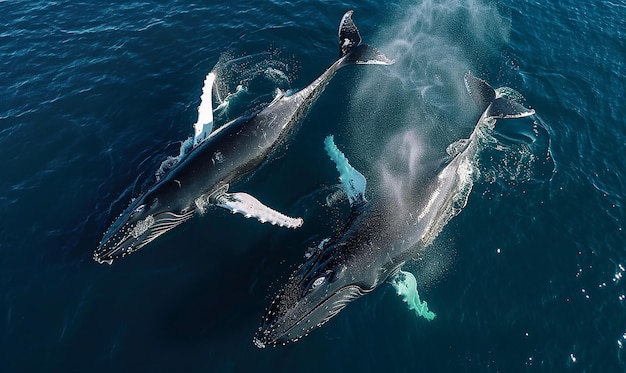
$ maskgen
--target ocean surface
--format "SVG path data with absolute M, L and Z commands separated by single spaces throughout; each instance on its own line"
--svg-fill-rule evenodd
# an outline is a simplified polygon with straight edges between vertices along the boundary
M 622 1 L 451 0 L 399 1 L 78 1 L 0 0 L 0 372 L 253 372 L 512 372 L 525 371 L 618 372 L 626 370 L 626 104 L 626 4 Z M 416 275 L 420 295 L 437 315 L 431 322 L 413 315 L 388 283 L 354 302 L 331 321 L 302 340 L 283 347 L 259 349 L 251 341 L 277 288 L 303 259 L 305 250 L 329 235 L 344 221 L 338 207 L 336 170 L 323 149 L 323 139 L 331 133 L 349 161 L 368 178 L 368 199 L 401 189 L 416 168 L 445 158 L 447 145 L 470 134 L 480 114 L 465 91 L 463 76 L 468 70 L 497 87 L 507 86 L 518 91 L 538 114 L 530 118 L 498 122 L 493 130 L 497 142 L 482 148 L 475 165 L 478 171 L 467 204 L 421 255 L 405 267 Z M 301 89 L 338 59 L 337 28 L 343 13 L 351 8 L 364 41 L 379 48 L 397 63 L 392 66 L 349 66 L 339 71 L 290 139 L 270 161 L 236 186 L 279 210 L 306 220 L 299 230 L 278 228 L 215 209 L 195 218 L 111 266 L 97 264 L 91 257 L 107 227 L 134 197 L 151 185 L 164 158 L 177 155 L 197 118 L 204 77 L 217 65 L 220 69 L 215 125 L 264 108 L 279 90 Z

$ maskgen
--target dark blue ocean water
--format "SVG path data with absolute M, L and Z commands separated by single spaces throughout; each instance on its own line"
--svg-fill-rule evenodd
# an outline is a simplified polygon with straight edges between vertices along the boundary
M 623 2 L 454 0 L 338 2 L 316 1 L 109 2 L 0 0 L 0 303 L 0 370 L 7 372 L 38 371 L 178 371 L 201 372 L 288 371 L 312 372 L 367 371 L 435 372 L 442 371 L 561 371 L 614 372 L 626 370 L 626 256 L 625 215 L 626 87 L 626 6 Z M 332 133 L 352 163 L 368 177 L 370 197 L 395 191 L 383 187 L 381 169 L 393 169 L 391 183 L 401 188 L 408 171 L 407 154 L 426 162 L 444 157 L 447 144 L 469 135 L 479 115 L 467 96 L 461 79 L 466 71 L 521 93 L 538 114 L 533 119 L 503 122 L 496 127 L 497 144 L 482 151 L 477 166 L 481 170 L 465 208 L 412 266 L 422 295 L 437 316 L 432 322 L 414 317 L 387 284 L 352 304 L 322 328 L 295 344 L 260 351 L 251 340 L 276 289 L 301 260 L 306 246 L 328 235 L 342 220 L 323 206 L 338 177 L 323 150 L 323 137 Z M 264 225 L 218 210 L 192 220 L 111 267 L 95 264 L 91 255 L 109 224 L 131 199 L 152 182 L 157 168 L 191 133 L 205 75 L 220 61 L 225 64 L 224 91 L 242 90 L 215 119 L 220 123 L 268 104 L 276 89 L 298 89 L 308 84 L 337 58 L 337 26 L 344 11 L 355 8 L 354 19 L 364 39 L 396 60 L 395 66 L 350 67 L 340 71 L 303 121 L 289 146 L 239 187 L 280 210 L 306 218 L 305 226 L 295 231 Z

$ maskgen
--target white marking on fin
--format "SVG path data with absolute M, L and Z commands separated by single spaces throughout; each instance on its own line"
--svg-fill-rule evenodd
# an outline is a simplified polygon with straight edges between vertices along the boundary
M 201 97 L 201 101 L 198 110 L 198 117 L 197 121 L 194 125 L 194 147 L 208 137 L 213 128 L 212 87 L 216 77 L 214 73 L 210 72 L 205 79 Z
M 251 195 L 244 193 L 226 193 L 224 188 L 222 193 L 211 196 L 212 203 L 218 206 L 243 215 L 247 218 L 255 218 L 262 223 L 268 222 L 273 225 L 290 228 L 299 228 L 303 223 L 303 218 L 293 218 L 283 214 L 265 205 Z

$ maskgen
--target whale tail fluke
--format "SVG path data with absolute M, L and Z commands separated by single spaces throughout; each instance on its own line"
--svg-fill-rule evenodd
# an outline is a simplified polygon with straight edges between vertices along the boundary
M 491 118 L 500 119 L 513 119 L 526 117 L 535 114 L 535 110 L 527 108 L 515 101 L 504 97 L 498 97 L 493 101 L 488 110 L 486 115 Z
M 505 96 L 495 90 L 485 81 L 472 75 L 469 71 L 464 78 L 466 89 L 479 109 L 484 112 L 486 117 L 497 119 L 506 119 L 523 118 L 535 114 L 535 110 L 525 107 L 516 100 L 522 96 L 509 93 Z M 507 91 L 513 91 L 511 88 Z
M 358 29 L 352 19 L 353 10 L 349 10 L 344 14 L 340 23 L 338 31 L 340 59 L 345 57 L 345 63 L 352 64 L 371 64 L 390 65 L 394 63 L 378 49 L 366 44 L 361 44 L 362 40 Z
M 466 89 L 476 105 L 480 111 L 485 111 L 488 107 L 496 98 L 496 93 L 494 89 L 485 81 L 472 75 L 469 71 L 464 77 L 464 81 Z

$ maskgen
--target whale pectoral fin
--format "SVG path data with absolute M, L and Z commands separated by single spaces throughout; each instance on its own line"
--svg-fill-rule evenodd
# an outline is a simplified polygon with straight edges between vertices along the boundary
M 359 172 L 355 168 L 351 166 L 344 154 L 338 149 L 334 142 L 334 138 L 332 135 L 325 138 L 325 148 L 329 156 L 334 162 L 340 174 L 339 178 L 351 204 L 354 207 L 366 202 L 365 194 L 366 184 L 366 178 Z
M 212 203 L 217 206 L 227 209 L 235 213 L 239 213 L 243 215 L 247 218 L 255 218 L 262 223 L 267 222 L 271 224 L 289 228 L 299 228 L 303 223 L 303 218 L 293 218 L 285 215 L 265 205 L 251 195 L 244 193 L 226 193 L 225 191 L 216 195 L 212 196 Z
M 409 309 L 415 311 L 416 315 L 423 317 L 429 321 L 433 320 L 436 315 L 431 311 L 428 308 L 427 302 L 421 301 L 417 289 L 417 282 L 414 276 L 411 272 L 404 271 L 400 269 L 390 280 L 390 282 L 396 290 L 396 292 L 403 300 L 407 305 Z
M 198 117 L 197 121 L 194 125 L 194 146 L 196 146 L 205 139 L 206 139 L 213 129 L 213 115 L 212 92 L 212 88 L 216 77 L 214 73 L 210 72 L 205 79 L 201 97 L 201 101 L 198 110 Z

